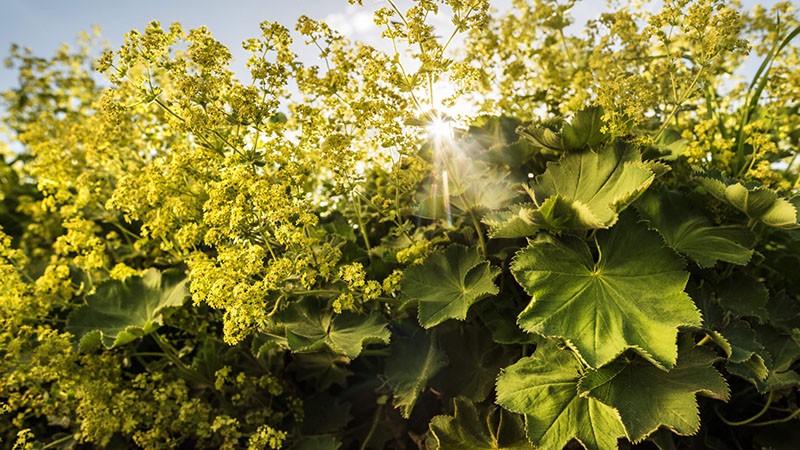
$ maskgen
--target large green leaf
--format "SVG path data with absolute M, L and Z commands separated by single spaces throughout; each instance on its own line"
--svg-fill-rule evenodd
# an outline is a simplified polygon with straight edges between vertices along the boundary
M 531 125 L 517 131 L 520 135 L 535 146 L 554 151 L 568 151 L 594 147 L 607 140 L 609 136 L 602 131 L 604 124 L 602 118 L 604 113 L 601 107 L 591 106 L 575 113 L 570 121 L 550 122 Z M 556 131 L 560 125 L 560 132 Z
M 388 343 L 390 335 L 386 322 L 382 316 L 378 314 L 359 315 L 350 313 L 333 315 L 330 310 L 323 309 L 316 298 L 308 297 L 292 304 L 278 316 L 277 321 L 285 331 L 285 335 L 290 349 L 295 352 L 317 352 L 326 347 L 337 353 L 342 354 L 351 359 L 356 358 L 361 352 L 364 345 L 371 343 Z
M 711 267 L 719 260 L 741 265 L 747 264 L 754 252 L 750 248 L 754 239 L 753 234 L 745 228 L 733 226 L 714 226 L 707 218 L 692 208 L 689 197 L 678 192 L 664 190 L 658 193 L 648 191 L 637 201 L 636 206 L 651 226 L 661 234 L 668 245 L 677 251 L 692 258 L 700 267 Z
M 563 150 L 563 146 L 560 133 L 556 131 L 551 123 L 547 123 L 545 124 L 538 124 L 530 125 L 524 128 L 520 128 L 518 132 L 520 136 L 529 142 L 535 147 L 539 147 L 548 150 L 558 152 Z
M 518 281 L 532 297 L 531 303 L 518 317 L 519 326 L 528 331 L 546 336 L 557 336 L 566 339 L 592 368 L 602 366 L 630 347 L 664 367 L 673 367 L 677 357 L 676 336 L 680 326 L 700 326 L 701 316 L 684 289 L 689 275 L 683 268 L 683 261 L 670 250 L 664 247 L 659 236 L 627 215 L 611 230 L 598 232 L 596 241 L 599 260 L 595 262 L 583 241 L 576 242 L 552 239 L 540 239 L 517 253 L 512 264 L 512 272 Z
M 642 162 L 640 153 L 633 147 L 622 144 L 604 146 L 596 152 L 590 151 L 567 155 L 556 164 L 549 165 L 547 170 L 530 184 L 529 194 L 539 208 L 532 216 L 533 223 L 552 229 L 563 230 L 576 230 L 611 227 L 617 220 L 618 213 L 637 198 L 654 180 L 655 174 L 650 165 Z
M 123 345 L 154 331 L 163 323 L 164 314 L 170 309 L 181 306 L 190 295 L 185 276 L 181 273 L 174 271 L 161 272 L 156 269 L 149 269 L 140 277 L 133 277 L 123 281 L 108 281 L 97 286 L 96 292 L 86 298 L 86 303 L 72 311 L 68 317 L 66 329 L 80 340 L 80 347 L 87 348 L 102 344 L 107 348 Z
M 718 199 L 727 203 L 745 213 L 750 219 L 759 221 L 769 226 L 788 229 L 800 227 L 797 221 L 797 211 L 794 205 L 787 200 L 778 196 L 776 192 L 760 186 L 747 187 L 740 183 L 727 185 L 720 180 L 709 178 L 701 177 L 697 180 L 709 193 Z
M 503 371 L 497 380 L 497 403 L 511 411 L 526 415 L 528 437 L 538 448 L 558 450 L 562 448 L 575 438 L 587 449 L 617 449 L 617 438 L 626 434 L 617 412 L 594 398 L 585 398 L 578 395 L 577 386 L 581 377 L 582 365 L 570 350 L 560 349 L 552 340 L 539 345 L 533 356 L 523 358 Z
M 447 363 L 447 357 L 439 348 L 435 339 L 421 329 L 416 328 L 407 335 L 402 335 L 399 331 L 394 334 L 390 347 L 390 355 L 386 365 L 386 373 L 387 383 L 394 394 L 394 404 L 404 418 L 409 417 L 418 398 L 429 382 Z
M 602 118 L 604 113 L 602 107 L 592 106 L 576 112 L 569 123 L 564 123 L 562 130 L 562 139 L 565 149 L 579 149 L 587 147 L 594 147 L 600 144 L 609 137 L 601 131 L 604 125 Z
M 729 399 L 729 389 L 725 380 L 711 364 L 717 359 L 716 354 L 702 347 L 694 347 L 693 341 L 682 342 L 677 365 L 667 373 L 640 358 L 630 362 L 622 358 L 600 369 L 588 372 L 579 384 L 579 391 L 582 395 L 597 399 L 617 409 L 625 426 L 628 438 L 633 442 L 638 442 L 663 425 L 680 435 L 694 435 L 700 427 L 700 419 L 696 397 L 698 393 L 725 401 Z
M 445 251 L 429 255 L 422 264 L 409 267 L 405 272 L 401 281 L 401 289 L 406 298 L 419 301 L 419 320 L 422 327 L 429 328 L 451 318 L 465 320 L 469 307 L 487 296 L 496 294 L 498 289 L 493 280 L 500 271 L 479 255 L 477 248 L 469 248 L 459 245 L 451 245 Z
M 526 437 L 522 418 L 503 409 L 495 406 L 490 406 L 479 411 L 471 401 L 462 397 L 457 397 L 454 401 L 454 416 L 435 416 L 430 423 L 430 431 L 437 445 L 433 448 L 443 450 L 455 449 L 464 450 L 527 450 L 533 448 Z

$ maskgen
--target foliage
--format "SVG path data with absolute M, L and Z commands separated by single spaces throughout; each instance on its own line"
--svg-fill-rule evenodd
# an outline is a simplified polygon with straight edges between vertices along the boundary
M 657 13 L 645 5 L 613 8 L 588 24 L 573 24 L 574 1 L 515 0 L 512 11 L 498 16 L 485 0 L 417 0 L 404 9 L 390 0 L 374 16 L 392 52 L 347 39 L 323 23 L 301 16 L 293 33 L 278 23 L 263 22 L 260 35 L 244 42 L 249 72 L 241 81 L 228 69 L 232 54 L 206 30 L 153 24 L 127 34 L 123 45 L 93 61 L 94 41 L 87 35 L 76 48 L 64 46 L 49 60 L 15 46 L 7 63 L 19 71 L 19 85 L 3 94 L 3 129 L 15 151 L 4 149 L 0 173 L 0 441 L 5 448 L 394 448 L 792 448 L 800 393 L 800 234 L 799 230 L 800 50 L 793 40 L 800 31 L 791 3 L 744 11 L 717 0 L 665 1 Z M 323 67 L 302 63 L 290 50 L 294 37 L 318 48 Z M 431 26 L 437 14 L 452 17 L 452 35 Z M 763 62 L 744 82 L 748 56 Z M 461 52 L 448 47 L 462 39 Z

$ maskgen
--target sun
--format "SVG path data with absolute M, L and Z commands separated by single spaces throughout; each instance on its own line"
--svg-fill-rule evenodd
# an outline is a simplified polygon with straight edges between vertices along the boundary
M 427 127 L 427 130 L 430 136 L 436 141 L 445 141 L 453 139 L 453 125 L 450 120 L 441 116 L 435 116 Z

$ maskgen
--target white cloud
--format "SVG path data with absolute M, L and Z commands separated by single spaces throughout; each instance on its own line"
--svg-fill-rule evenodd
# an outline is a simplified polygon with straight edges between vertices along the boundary
M 373 21 L 373 11 L 357 7 L 351 5 L 343 12 L 329 14 L 324 20 L 331 28 L 348 37 L 364 37 L 364 35 L 374 35 L 378 30 Z

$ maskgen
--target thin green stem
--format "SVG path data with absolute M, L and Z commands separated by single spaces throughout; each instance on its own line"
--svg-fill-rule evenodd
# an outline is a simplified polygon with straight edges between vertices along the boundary
M 767 421 L 747 424 L 746 426 L 754 427 L 767 426 L 778 424 L 785 423 L 790 421 L 799 415 L 800 415 L 800 409 L 796 409 L 789 415 L 783 418 Z
M 55 447 L 60 444 L 64 442 L 66 442 L 73 438 L 74 441 L 74 437 L 71 433 L 61 438 L 51 442 L 43 446 L 42 449 L 46 449 Z
M 482 256 L 486 256 L 486 247 L 485 240 L 483 236 L 483 232 L 479 222 L 473 210 L 469 208 L 469 215 L 471 219 L 473 225 L 477 234 L 479 247 L 480 252 Z
M 338 290 L 330 289 L 319 289 L 315 290 L 303 290 L 285 291 L 284 294 L 291 296 L 333 296 L 341 294 L 342 292 Z
M 360 233 L 364 241 L 370 263 L 372 260 L 372 251 L 369 239 L 363 219 L 361 205 L 358 196 L 351 196 L 351 200 L 353 204 Z
M 711 341 L 711 339 L 710 335 L 707 334 L 694 346 L 698 347 L 704 345 L 709 342 Z
M 564 33 L 563 28 L 559 28 L 559 33 L 564 50 L 567 57 L 573 70 L 577 71 L 577 66 L 570 50 L 567 43 L 566 37 Z
M 730 421 L 726 419 L 719 413 L 718 409 L 715 409 L 716 415 L 720 418 L 722 422 L 729 426 L 757 426 L 756 424 L 752 424 L 752 422 L 764 415 L 769 409 L 773 399 L 773 392 L 770 392 L 764 405 L 762 409 L 757 413 L 755 415 L 743 420 L 739 421 Z
M 701 67 L 695 76 L 686 90 L 681 96 L 681 98 L 677 101 L 669 115 L 664 121 L 661 126 L 658 130 L 653 139 L 656 142 L 660 136 L 664 131 L 669 123 L 675 116 L 680 109 L 682 105 L 690 95 L 704 70 L 704 67 Z
M 371 426 L 359 450 L 366 450 L 368 445 L 374 434 L 380 421 L 380 418 L 382 415 L 384 404 L 379 404 L 376 409 L 372 422 Z

